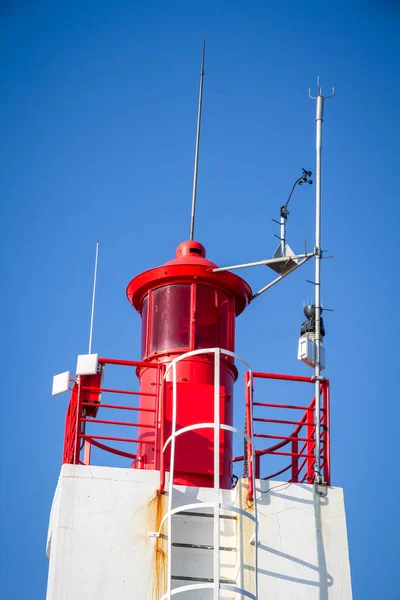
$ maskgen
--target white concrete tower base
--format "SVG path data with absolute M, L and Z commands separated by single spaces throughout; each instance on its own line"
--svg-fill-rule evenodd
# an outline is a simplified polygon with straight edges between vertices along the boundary
M 49 567 L 47 600 L 160 600 L 165 591 L 167 572 L 166 541 L 168 531 L 166 525 L 160 538 L 149 537 L 149 533 L 156 531 L 167 508 L 167 495 L 159 496 L 156 492 L 159 481 L 159 472 L 103 467 L 63 465 L 51 512 L 47 548 Z M 320 496 L 312 485 L 257 481 L 258 533 L 258 600 L 348 600 L 352 599 L 348 549 L 343 494 L 341 489 L 330 487 L 324 490 L 325 496 Z M 172 564 L 173 588 L 203 579 L 212 579 L 213 555 L 213 520 L 209 508 L 195 514 L 186 513 L 174 518 Z M 239 580 L 248 584 L 254 574 L 252 554 L 243 548 L 240 518 L 225 513 L 220 520 L 221 580 L 239 584 Z M 213 501 L 213 490 L 177 486 L 174 490 L 174 506 L 198 502 Z M 222 490 L 221 502 L 243 507 L 244 484 L 242 480 L 235 490 Z M 212 590 L 174 594 L 176 600 L 212 600 Z M 231 592 L 220 591 L 220 600 L 240 599 Z

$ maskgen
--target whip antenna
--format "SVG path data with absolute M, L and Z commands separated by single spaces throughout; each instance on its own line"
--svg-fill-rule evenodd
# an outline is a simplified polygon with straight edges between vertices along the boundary
M 196 144 L 195 150 L 194 171 L 193 179 L 192 200 L 190 232 L 190 241 L 192 241 L 194 236 L 195 213 L 196 205 L 198 170 L 199 149 L 201 122 L 202 104 L 203 88 L 204 68 L 205 46 L 205 38 L 203 38 L 202 53 L 200 76 L 199 98 L 198 103 L 198 116 L 197 121 Z
M 94 271 L 93 288 L 92 296 L 91 317 L 90 321 L 89 344 L 89 354 L 91 354 L 92 346 L 93 329 L 94 321 L 95 298 L 96 294 L 97 275 L 98 261 L 99 242 L 97 240 L 96 244 L 95 261 Z

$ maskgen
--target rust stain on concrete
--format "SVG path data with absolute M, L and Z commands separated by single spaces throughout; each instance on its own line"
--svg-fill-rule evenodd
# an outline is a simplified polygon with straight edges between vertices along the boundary
M 250 544 L 250 540 L 254 533 L 254 522 L 239 514 L 237 532 L 237 541 L 240 583 L 243 588 L 252 593 L 255 593 L 255 546 Z M 254 515 L 254 501 L 247 501 L 248 485 L 248 479 L 240 479 L 237 484 L 239 487 L 237 497 L 237 504 L 239 508 L 250 514 Z
M 166 591 L 167 563 L 166 545 L 167 537 L 162 531 L 160 536 L 151 540 L 154 545 L 154 553 L 152 567 L 153 577 L 152 596 L 152 600 L 159 600 Z M 161 494 L 157 491 L 155 495 L 148 504 L 149 514 L 149 520 L 150 530 L 155 532 L 159 530 L 161 521 L 167 509 L 166 494 Z

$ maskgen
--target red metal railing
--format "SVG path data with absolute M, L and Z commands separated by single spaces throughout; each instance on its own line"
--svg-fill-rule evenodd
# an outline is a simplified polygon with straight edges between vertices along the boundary
M 159 422 L 159 404 L 157 400 L 160 396 L 159 390 L 162 384 L 161 367 L 160 365 L 150 363 L 103 358 L 99 358 L 100 369 L 104 369 L 105 365 L 115 365 L 134 368 L 145 367 L 157 370 L 155 393 L 146 393 L 131 390 L 103 387 L 95 387 L 91 384 L 87 385 L 84 384 L 90 382 L 90 376 L 78 377 L 74 382 L 66 417 L 64 442 L 63 463 L 89 465 L 91 460 L 91 448 L 95 447 L 113 454 L 131 459 L 133 461 L 137 459 L 137 454 L 120 449 L 104 442 L 131 444 L 151 444 L 155 447 L 159 446 L 160 427 Z M 135 437 L 124 437 L 107 434 L 101 435 L 86 432 L 87 424 L 93 423 L 104 425 L 136 428 L 143 425 L 148 429 L 154 429 L 154 439 L 139 439 Z M 99 402 L 100 394 L 115 395 L 122 395 L 130 397 L 150 396 L 154 398 L 154 406 L 150 408 L 139 407 L 132 404 L 118 404 Z M 97 418 L 97 413 L 100 409 L 119 411 L 133 412 L 139 416 L 137 421 L 114 420 L 103 418 Z M 140 416 L 144 413 L 154 413 L 153 425 L 140 423 Z M 89 392 L 91 398 L 97 395 L 98 401 L 86 401 L 85 397 Z
M 247 433 L 256 439 L 265 440 L 281 440 L 270 447 L 255 450 L 255 463 L 254 467 L 256 479 L 270 480 L 287 472 L 290 476 L 286 481 L 296 483 L 310 483 L 314 482 L 315 460 L 315 397 L 308 406 L 293 404 L 283 404 L 267 402 L 252 401 L 252 390 L 250 386 L 250 374 L 246 373 L 246 411 Z M 320 388 L 321 396 L 320 422 L 321 426 L 321 462 L 318 468 L 325 482 L 330 485 L 330 433 L 329 380 L 322 380 Z M 310 383 L 314 385 L 313 378 L 307 377 L 255 372 L 253 376 L 253 389 L 256 378 L 262 379 Z M 261 458 L 268 455 L 270 457 L 288 457 L 289 461 L 274 472 L 269 471 L 266 475 L 261 466 Z M 248 496 L 252 498 L 252 473 L 253 465 L 250 459 L 248 463 L 249 491 Z M 273 428 L 279 426 L 289 427 L 294 426 L 293 430 L 287 433 L 272 433 Z M 254 416 L 258 408 L 272 413 L 273 418 Z M 250 454 L 251 449 L 247 448 L 246 455 L 233 458 L 234 462 L 246 461 Z M 303 411 L 300 418 L 286 418 L 292 412 L 297 415 L 297 411 Z M 269 425 L 268 432 L 260 428 L 258 424 Z M 251 422 L 253 423 L 253 432 L 249 431 Z M 253 412 L 253 418 L 251 421 L 251 408 Z
M 71 396 L 66 416 L 63 459 L 63 463 L 90 465 L 92 447 L 135 461 L 135 468 L 145 468 L 139 461 L 137 453 L 118 448 L 116 444 L 152 444 L 155 448 L 156 461 L 154 466 L 161 474 L 160 489 L 164 488 L 165 478 L 164 453 L 159 451 L 164 445 L 163 413 L 165 409 L 164 378 L 164 366 L 150 363 L 100 358 L 99 363 L 102 369 L 107 365 L 130 367 L 134 369 L 145 367 L 157 370 L 154 393 L 142 393 L 138 391 L 87 385 L 88 379 L 78 377 L 73 384 Z M 272 446 L 256 448 L 254 452 L 254 465 L 251 459 L 251 449 L 247 447 L 244 455 L 233 458 L 233 462 L 248 461 L 249 497 L 253 495 L 252 482 L 253 468 L 257 479 L 267 480 L 283 476 L 285 481 L 296 483 L 310 483 L 314 482 L 315 460 L 315 398 L 308 404 L 285 404 L 252 400 L 256 379 L 315 384 L 311 377 L 306 377 L 255 372 L 251 375 L 245 372 L 246 424 L 247 434 L 259 441 L 259 445 L 266 440 L 277 440 Z M 319 470 L 325 482 L 330 485 L 330 395 L 329 380 L 322 380 L 321 385 L 321 408 L 320 417 L 321 459 Z M 110 435 L 108 428 L 106 434 L 87 433 L 87 426 L 98 425 L 136 428 L 142 426 L 154 430 L 154 437 L 148 439 Z M 105 396 L 122 395 L 132 400 L 136 397 L 147 396 L 154 398 L 154 405 L 145 408 L 132 403 L 118 404 L 103 401 Z M 139 419 L 133 421 L 117 419 L 97 418 L 98 412 L 117 410 L 137 414 Z M 140 422 L 144 413 L 153 414 L 152 424 Z M 95 401 L 86 401 L 90 391 L 90 398 L 97 397 Z M 268 470 L 264 457 L 269 457 Z M 99 394 L 104 396 L 99 404 Z M 286 428 L 284 433 L 276 428 Z

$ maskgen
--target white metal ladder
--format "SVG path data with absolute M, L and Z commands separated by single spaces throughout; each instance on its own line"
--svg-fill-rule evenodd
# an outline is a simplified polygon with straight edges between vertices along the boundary
M 243 363 L 249 370 L 250 403 L 251 409 L 250 413 L 252 418 L 252 390 L 253 386 L 252 371 L 249 364 L 239 356 L 230 351 L 217 348 L 209 348 L 189 352 L 181 355 L 173 360 L 166 369 L 165 376 L 172 369 L 173 406 L 172 411 L 172 434 L 165 442 L 162 453 L 171 445 L 169 480 L 168 487 L 168 509 L 161 521 L 158 532 L 149 535 L 160 536 L 165 523 L 168 523 L 167 566 L 167 592 L 158 600 L 170 600 L 172 596 L 195 590 L 213 590 L 213 600 L 220 600 L 220 590 L 228 591 L 253 600 L 257 600 L 258 596 L 257 585 L 257 565 L 258 529 L 256 496 L 254 496 L 253 514 L 231 504 L 226 504 L 221 501 L 220 478 L 220 457 L 219 453 L 221 429 L 228 431 L 240 436 L 249 442 L 251 449 L 249 459 L 254 465 L 254 450 L 253 435 L 250 436 L 234 427 L 220 422 L 220 374 L 221 354 L 229 356 Z M 176 437 L 190 431 L 206 428 L 214 428 L 214 502 L 197 502 L 173 508 L 174 476 Z M 173 517 L 183 513 L 190 514 L 190 511 L 200 511 L 206 508 L 213 509 L 213 579 L 190 577 L 198 582 L 172 589 L 172 583 L 174 576 L 172 570 L 172 556 L 173 546 L 172 525 Z M 176 430 L 177 410 L 177 363 L 189 357 L 203 354 L 214 354 L 214 423 L 198 423 Z M 254 550 L 254 579 L 253 592 L 245 589 L 233 581 L 220 581 L 220 551 L 220 520 L 227 515 L 240 515 L 244 519 L 249 519 L 253 525 L 253 532 L 248 541 Z M 255 492 L 254 469 L 250 469 L 253 479 L 253 488 Z M 249 430 L 253 431 L 252 422 Z

